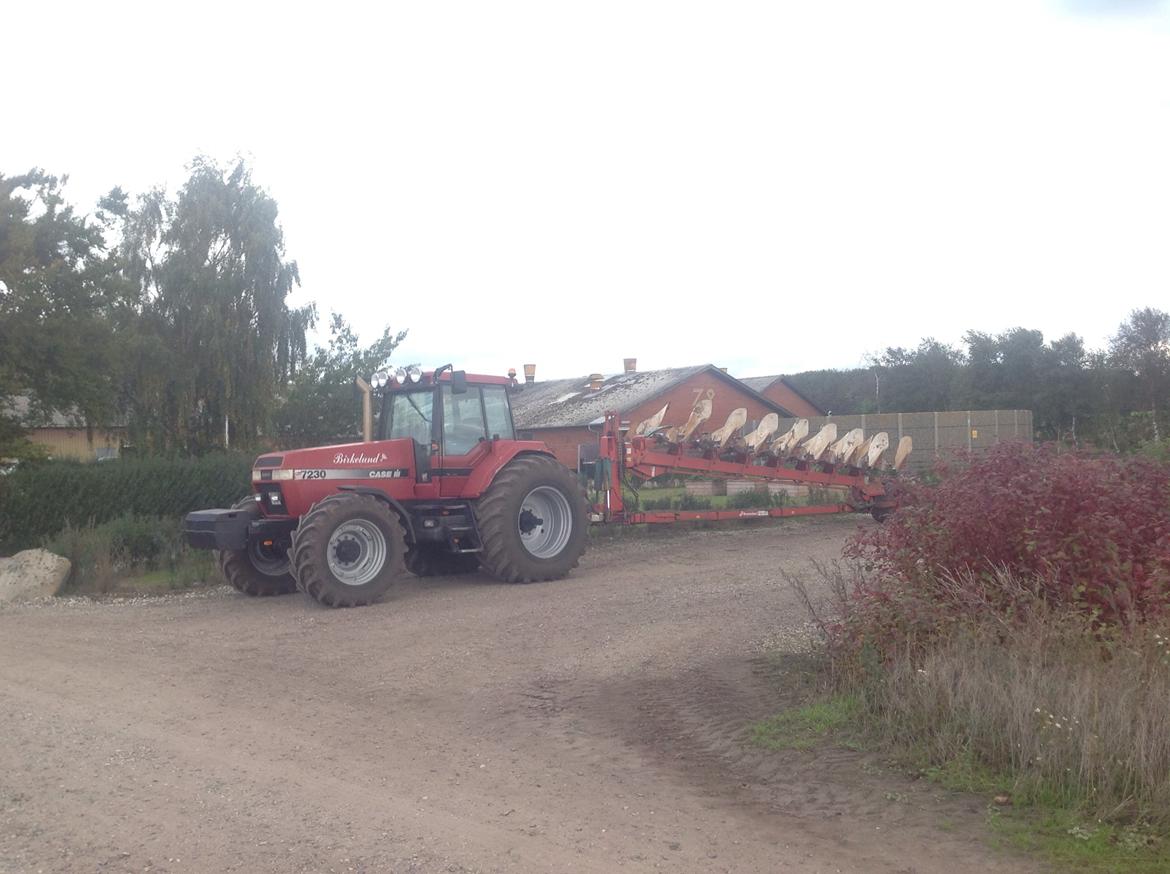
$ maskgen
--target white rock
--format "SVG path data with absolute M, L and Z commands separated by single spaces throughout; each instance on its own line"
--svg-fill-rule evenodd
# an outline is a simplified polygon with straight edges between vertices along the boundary
M 42 549 L 30 549 L 18 553 L 10 558 L 0 558 L 0 602 L 27 600 L 56 595 L 69 576 L 71 565 L 69 560 Z

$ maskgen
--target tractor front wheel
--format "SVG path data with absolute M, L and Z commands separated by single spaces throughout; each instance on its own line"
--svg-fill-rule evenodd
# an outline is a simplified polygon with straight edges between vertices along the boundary
M 217 557 L 219 566 L 224 577 L 233 588 L 246 595 L 260 597 L 288 594 L 296 590 L 297 586 L 291 571 L 286 545 L 268 541 L 250 540 L 244 550 L 219 550 Z M 254 498 L 250 496 L 234 504 L 233 509 L 242 509 L 254 502 Z
M 477 520 L 483 547 L 479 562 L 486 572 L 505 582 L 527 582 L 558 579 L 567 575 L 585 551 L 587 531 L 586 497 L 575 476 L 555 459 L 542 455 L 524 455 L 514 459 L 499 472 L 477 504 Z
M 303 518 L 293 537 L 291 556 L 298 588 L 320 604 L 333 607 L 364 606 L 380 599 L 405 576 L 405 531 L 397 514 L 385 503 L 370 495 L 338 494 L 319 500 Z

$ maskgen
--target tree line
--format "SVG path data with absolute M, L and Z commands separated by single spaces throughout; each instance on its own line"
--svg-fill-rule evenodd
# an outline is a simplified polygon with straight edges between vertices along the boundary
M 318 318 L 315 304 L 293 305 L 291 299 L 300 282 L 297 263 L 287 256 L 276 201 L 257 185 L 243 161 L 226 166 L 199 156 L 190 165 L 188 178 L 174 195 L 158 187 L 136 197 L 117 187 L 101 198 L 92 214 L 81 214 L 63 198 L 64 179 L 37 169 L 15 176 L 0 175 L 0 458 L 36 456 L 38 450 L 22 437 L 26 428 L 47 422 L 55 411 L 85 429 L 125 426 L 129 443 L 143 454 L 166 452 L 197 453 L 225 443 L 301 445 L 354 435 L 359 430 L 352 377 L 385 366 L 404 335 L 386 328 L 374 343 L 363 346 L 341 316 L 331 316 L 329 342 L 313 350 L 306 341 Z
M 913 348 L 892 347 L 869 358 L 867 366 L 853 369 L 807 371 L 788 378 L 795 387 L 834 413 L 906 412 L 981 409 L 1032 409 L 1038 438 L 1124 451 L 1167 438 L 1170 419 L 1170 314 L 1155 308 L 1136 309 L 1118 327 L 1105 350 L 1089 350 L 1080 336 L 1072 333 L 1048 342 L 1041 331 L 1017 327 L 996 335 L 969 330 L 958 347 L 928 337 Z
M 134 197 L 117 187 L 101 198 L 92 214 L 81 214 L 63 198 L 64 179 L 36 169 L 17 176 L 0 176 L 0 458 L 34 456 L 38 450 L 22 438 L 24 430 L 63 413 L 85 429 L 125 426 L 129 443 L 140 453 L 200 453 L 229 439 L 234 445 L 311 445 L 351 438 L 360 431 L 352 378 L 385 367 L 405 334 L 386 327 L 374 342 L 363 346 L 341 315 L 330 315 L 328 342 L 311 350 L 306 339 L 319 318 L 314 304 L 292 305 L 300 280 L 296 262 L 287 256 L 276 203 L 255 181 L 243 161 L 224 166 L 201 156 L 191 163 L 188 178 L 174 195 L 158 188 Z M 888 348 L 859 369 L 807 371 L 789 378 L 797 388 L 834 413 L 1030 408 L 1039 437 L 1127 449 L 1167 436 L 1170 401 L 1170 315 L 1155 308 L 1136 310 L 1119 326 L 1107 349 L 1089 350 L 1075 333 L 1047 342 L 1041 331 L 1017 327 L 996 335 L 969 330 L 958 347 L 928 337 L 913 348 Z

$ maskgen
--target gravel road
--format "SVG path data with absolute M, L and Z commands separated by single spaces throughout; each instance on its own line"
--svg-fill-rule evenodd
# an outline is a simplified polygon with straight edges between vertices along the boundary
M 600 540 L 568 581 L 510 587 L 476 576 L 412 581 L 391 601 L 359 610 L 326 610 L 298 596 L 251 600 L 221 588 L 188 594 L 119 601 L 68 600 L 0 609 L 0 872 L 617 871 L 970 872 L 1035 870 L 1029 863 L 991 851 L 983 839 L 983 800 L 947 797 L 849 750 L 768 753 L 745 742 L 745 727 L 782 706 L 786 682 L 767 649 L 799 648 L 806 635 L 804 615 L 778 571 L 806 572 L 809 560 L 836 558 L 856 519 L 822 519 L 749 530 L 656 533 Z

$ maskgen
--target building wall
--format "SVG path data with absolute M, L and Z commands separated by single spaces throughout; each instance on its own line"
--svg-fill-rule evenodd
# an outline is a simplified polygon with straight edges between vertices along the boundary
M 26 437 L 33 443 L 45 447 L 53 458 L 93 461 L 101 457 L 118 457 L 123 435 L 120 431 L 109 431 L 95 430 L 92 434 L 92 442 L 86 429 L 50 428 L 40 428 L 28 431 Z
M 549 446 L 558 460 L 568 468 L 576 470 L 578 462 L 578 447 L 583 445 L 596 447 L 600 430 L 599 425 L 596 431 L 590 432 L 588 428 L 583 427 L 535 429 L 530 431 L 523 430 L 519 433 L 522 438 L 531 435 L 530 439 L 543 441 Z
M 781 381 L 777 380 L 769 386 L 761 393 L 770 400 L 780 405 L 797 417 L 809 417 L 822 415 L 821 411 L 811 404 Z
M 749 423 L 756 423 L 766 414 L 775 411 L 770 407 L 763 404 L 753 395 L 721 379 L 712 373 L 706 372 L 694 376 L 659 396 L 623 414 L 623 421 L 629 421 L 633 428 L 641 421 L 655 414 L 665 403 L 670 402 L 670 407 L 663 421 L 664 425 L 684 424 L 689 417 L 694 404 L 704 390 L 714 389 L 712 417 L 700 427 L 700 431 L 710 431 L 722 426 L 729 414 L 738 407 L 746 407 Z
M 700 373 L 662 394 L 622 415 L 622 420 L 633 428 L 641 421 L 653 415 L 668 401 L 670 406 L 662 425 L 684 424 L 689 417 L 694 403 L 706 389 L 714 389 L 712 417 L 700 427 L 700 431 L 710 431 L 722 426 L 730 412 L 739 407 L 747 408 L 749 424 L 757 423 L 765 414 L 775 411 L 746 392 L 710 373 Z M 572 469 L 577 467 L 578 445 L 596 447 L 600 428 L 598 424 L 592 432 L 586 427 L 532 429 L 521 431 L 521 436 L 531 434 L 533 439 L 545 441 L 550 447 L 559 461 Z

